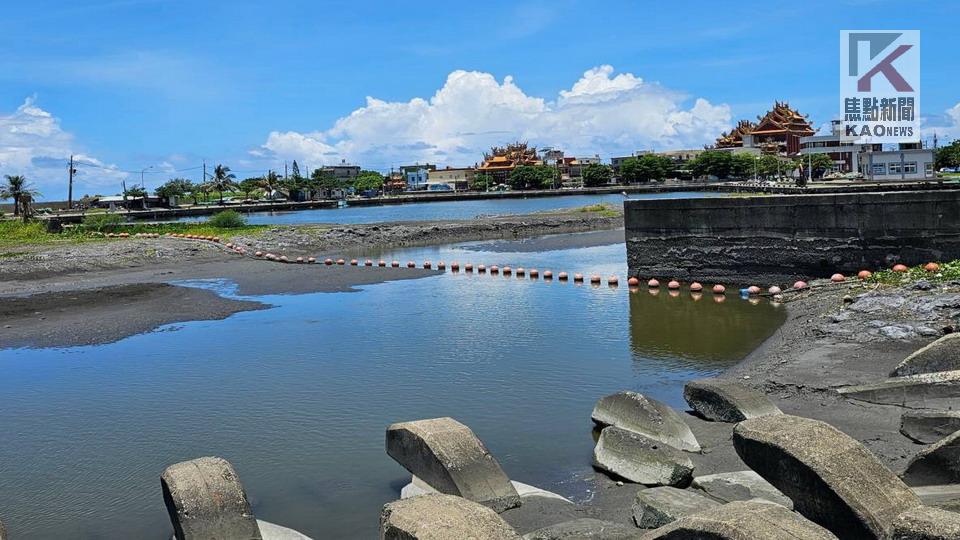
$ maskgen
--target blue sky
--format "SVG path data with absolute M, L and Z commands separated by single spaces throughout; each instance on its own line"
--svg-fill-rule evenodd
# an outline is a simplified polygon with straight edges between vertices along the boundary
M 50 200 L 64 195 L 65 159 L 71 152 L 80 155 L 79 193 L 114 193 L 122 178 L 145 167 L 148 188 L 176 175 L 199 179 L 200 161 L 228 163 L 241 177 L 256 176 L 295 158 L 309 167 L 345 160 L 382 171 L 415 160 L 458 166 L 478 162 L 483 148 L 517 139 L 605 158 L 639 149 L 701 146 L 737 120 L 764 113 L 775 98 L 788 101 L 820 126 L 838 113 L 839 30 L 847 29 L 919 28 L 922 38 L 922 112 L 926 126 L 947 137 L 960 136 L 960 96 L 955 25 L 960 15 L 960 2 L 811 1 L 799 2 L 447 2 L 287 2 L 118 1 L 60 2 L 40 0 L 7 4 L 0 27 L 0 174 L 27 174 Z

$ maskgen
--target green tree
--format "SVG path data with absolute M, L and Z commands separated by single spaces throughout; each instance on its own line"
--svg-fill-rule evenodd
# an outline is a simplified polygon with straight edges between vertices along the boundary
M 756 172 L 757 162 L 757 158 L 752 154 L 744 152 L 742 153 L 734 153 L 731 158 L 729 176 L 734 178 L 741 179 L 752 178 Z
M 31 188 L 25 177 L 21 175 L 5 175 L 6 184 L 0 187 L 0 200 L 13 199 L 14 205 L 14 217 L 22 215 L 25 222 L 28 218 L 30 213 L 30 202 L 41 195 L 37 190 Z
M 645 154 L 641 156 L 633 158 L 629 158 L 621 164 L 621 181 L 628 183 L 657 181 L 665 178 L 672 172 L 673 166 L 673 162 L 669 157 L 652 154 Z
M 223 205 L 223 191 L 238 189 L 235 179 L 235 175 L 230 172 L 230 168 L 219 163 L 215 168 L 212 178 L 206 183 L 208 187 L 208 191 L 218 191 L 221 205 Z
M 613 174 L 611 166 L 593 163 L 589 164 L 582 168 L 581 175 L 584 186 L 593 187 L 605 185 L 609 184 Z
M 494 179 L 492 175 L 484 173 L 480 173 L 475 175 L 471 181 L 469 188 L 476 191 L 486 191 L 495 184 Z
M 935 166 L 937 170 L 944 168 L 956 168 L 960 167 L 960 139 L 957 139 L 950 144 L 937 149 L 935 160 Z
M 508 178 L 508 183 L 512 188 L 517 190 L 536 189 L 543 189 L 551 187 L 555 181 L 557 173 L 556 169 L 552 167 L 541 165 L 522 165 L 515 168 L 510 174 Z
M 296 160 L 294 160 L 292 164 L 291 173 L 291 174 L 294 179 L 298 179 L 302 178 L 301 175 L 300 171 L 299 166 Z
M 263 184 L 262 185 L 263 178 L 252 177 L 251 178 L 247 178 L 239 182 L 238 187 L 244 194 L 244 199 L 249 199 L 252 193 L 262 188 Z
M 729 178 L 731 175 L 733 156 L 731 152 L 712 150 L 701 152 L 690 164 L 690 170 L 694 177 L 702 177 L 711 176 L 721 179 Z
M 384 179 L 383 175 L 375 171 L 362 171 L 353 179 L 353 185 L 357 191 L 361 191 L 377 190 L 381 189 L 384 183 Z
M 169 180 L 154 190 L 155 194 L 159 197 L 166 200 L 172 197 L 183 197 L 194 190 L 193 184 L 190 180 L 182 178 L 175 178 Z
M 784 164 L 780 158 L 774 155 L 766 154 L 759 157 L 757 161 L 757 169 L 760 176 L 767 178 L 773 178 L 783 173 Z

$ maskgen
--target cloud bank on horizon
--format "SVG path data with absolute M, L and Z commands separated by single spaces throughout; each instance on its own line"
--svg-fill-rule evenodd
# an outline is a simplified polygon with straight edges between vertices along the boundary
M 337 120 L 331 128 L 310 133 L 272 131 L 263 145 L 251 151 L 251 157 L 262 159 L 296 159 L 309 164 L 326 164 L 347 160 L 376 170 L 417 161 L 465 167 L 482 159 L 482 153 L 494 146 L 520 140 L 539 146 L 558 147 L 573 155 L 617 155 L 652 148 L 701 147 L 731 125 L 730 107 L 698 98 L 686 109 L 687 95 L 628 73 L 614 74 L 613 66 L 603 65 L 587 70 L 579 80 L 552 100 L 526 94 L 509 75 L 500 82 L 490 73 L 458 70 L 449 74 L 443 86 L 430 99 L 416 98 L 406 102 L 388 102 L 367 96 L 366 105 Z

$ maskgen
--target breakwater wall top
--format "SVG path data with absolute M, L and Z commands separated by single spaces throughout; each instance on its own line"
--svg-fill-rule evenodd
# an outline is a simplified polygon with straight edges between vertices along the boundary
M 701 199 L 634 200 L 624 202 L 628 260 L 631 275 L 733 280 L 760 276 L 775 279 L 827 277 L 833 273 L 888 267 L 895 263 L 915 264 L 960 258 L 960 190 L 944 190 L 798 195 L 756 196 Z

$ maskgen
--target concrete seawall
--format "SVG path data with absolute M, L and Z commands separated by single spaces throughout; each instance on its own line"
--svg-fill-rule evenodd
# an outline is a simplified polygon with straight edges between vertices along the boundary
M 629 271 L 631 275 L 669 277 L 738 283 L 759 279 L 786 280 L 801 277 L 828 277 L 833 273 L 882 268 L 900 262 L 910 265 L 931 261 L 960 258 L 960 190 L 692 199 L 639 200 L 625 202 L 625 222 Z

